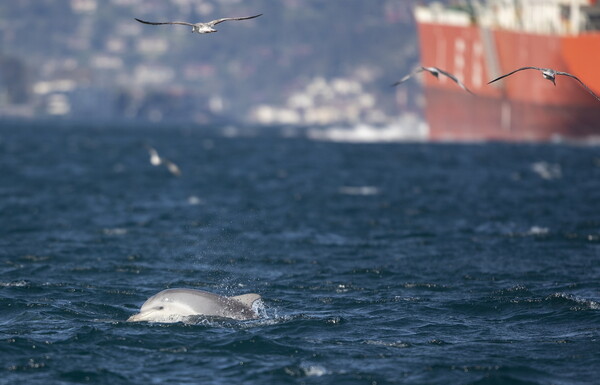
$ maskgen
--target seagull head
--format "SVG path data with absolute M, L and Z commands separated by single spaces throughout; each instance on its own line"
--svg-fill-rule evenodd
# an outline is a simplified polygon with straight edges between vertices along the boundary
M 440 75 L 439 69 L 435 67 L 423 67 L 423 69 L 427 70 L 429 72 L 434 76 L 437 78 L 439 78 L 439 73 Z
M 548 80 L 550 80 L 556 87 L 555 74 L 553 71 L 545 70 L 543 72 L 542 70 L 543 77 Z
M 556 82 L 555 77 L 554 75 L 549 75 L 545 74 L 543 75 L 545 79 L 550 80 L 554 85 L 555 86 L 556 86 Z

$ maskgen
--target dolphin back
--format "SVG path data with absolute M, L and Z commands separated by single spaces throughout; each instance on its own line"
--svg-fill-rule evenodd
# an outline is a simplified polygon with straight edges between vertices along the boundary
M 247 294 L 231 297 L 230 298 L 237 301 L 250 308 L 252 308 L 254 302 L 261 299 L 261 296 L 257 294 L 253 293 L 248 293 L 250 294 Z

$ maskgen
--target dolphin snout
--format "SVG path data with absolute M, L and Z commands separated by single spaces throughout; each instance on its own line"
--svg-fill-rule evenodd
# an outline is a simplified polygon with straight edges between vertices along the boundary
M 131 316 L 127 319 L 127 322 L 139 322 L 144 320 L 143 314 L 142 313 L 138 313 Z

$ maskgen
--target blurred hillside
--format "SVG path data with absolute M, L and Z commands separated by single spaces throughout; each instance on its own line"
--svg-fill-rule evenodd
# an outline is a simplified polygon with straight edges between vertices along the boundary
M 401 112 L 418 109 L 419 86 L 415 82 L 394 89 L 390 84 L 418 63 L 418 51 L 412 11 L 415 1 L 380 0 L 374 1 L 348 0 L 20 0 L 0 2 L 0 116 L 17 116 L 35 118 L 58 116 L 68 119 L 178 121 L 210 122 L 223 121 L 276 124 L 386 123 L 396 118 Z M 191 34 L 187 26 L 151 26 L 136 22 L 133 17 L 153 21 L 206 21 L 222 17 L 253 15 L 263 13 L 258 19 L 218 24 L 218 33 L 206 35 Z

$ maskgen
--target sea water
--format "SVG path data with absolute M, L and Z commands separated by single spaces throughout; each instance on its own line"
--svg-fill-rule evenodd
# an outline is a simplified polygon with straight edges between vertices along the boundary
M 563 144 L 510 144 L 334 143 L 278 135 L 277 131 L 245 136 L 246 131 L 187 127 L 134 128 L 121 126 L 63 127 L 53 124 L 3 124 L 0 132 L 0 382 L 4 384 L 396 384 L 594 384 L 600 380 L 600 148 Z M 261 293 L 264 305 L 259 320 L 243 321 L 204 318 L 173 324 L 125 322 L 149 296 L 169 287 L 206 290 L 223 295 Z M 183 174 L 177 177 L 161 166 L 151 166 L 145 145 L 155 147 L 159 154 L 178 164 Z

